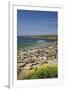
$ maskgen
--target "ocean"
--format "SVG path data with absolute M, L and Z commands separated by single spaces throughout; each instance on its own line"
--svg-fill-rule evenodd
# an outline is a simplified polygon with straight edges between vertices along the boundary
M 45 39 L 41 38 L 33 38 L 29 36 L 17 36 L 17 46 L 18 50 L 20 48 L 26 48 L 39 46 L 45 46 L 46 48 L 47 45 L 51 45 L 56 44 L 56 41 L 52 40 Z

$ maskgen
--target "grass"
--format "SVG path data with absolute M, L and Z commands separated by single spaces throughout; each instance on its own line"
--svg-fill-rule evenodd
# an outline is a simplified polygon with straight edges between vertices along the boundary
M 57 64 L 52 64 L 54 65 L 45 65 L 39 66 L 37 69 L 37 67 L 31 71 L 31 73 L 25 78 L 28 79 L 39 79 L 52 78 L 57 78 L 58 76 L 58 69 Z

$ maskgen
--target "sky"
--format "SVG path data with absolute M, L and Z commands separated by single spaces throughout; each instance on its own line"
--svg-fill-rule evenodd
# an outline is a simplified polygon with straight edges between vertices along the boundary
M 58 24 L 57 26 L 58 22 L 58 13 L 57 12 L 47 11 L 38 11 L 24 10 L 17 10 L 17 35 L 20 36 L 25 36 L 38 35 L 42 35 L 53 34 L 57 34 L 57 28 Z

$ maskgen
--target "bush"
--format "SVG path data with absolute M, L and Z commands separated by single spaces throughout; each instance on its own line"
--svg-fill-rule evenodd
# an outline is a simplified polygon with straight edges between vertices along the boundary
M 50 65 L 52 66 L 48 65 L 44 65 L 42 66 L 38 66 L 40 67 L 36 68 L 33 70 L 32 71 L 27 77 L 26 79 L 37 79 L 50 78 L 57 78 L 58 76 L 58 69 L 57 65 Z

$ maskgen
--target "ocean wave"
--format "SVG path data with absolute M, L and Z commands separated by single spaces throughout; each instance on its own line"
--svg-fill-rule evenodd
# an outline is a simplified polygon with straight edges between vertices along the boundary
M 39 40 L 36 42 L 40 43 L 41 42 L 45 42 L 45 40 Z

